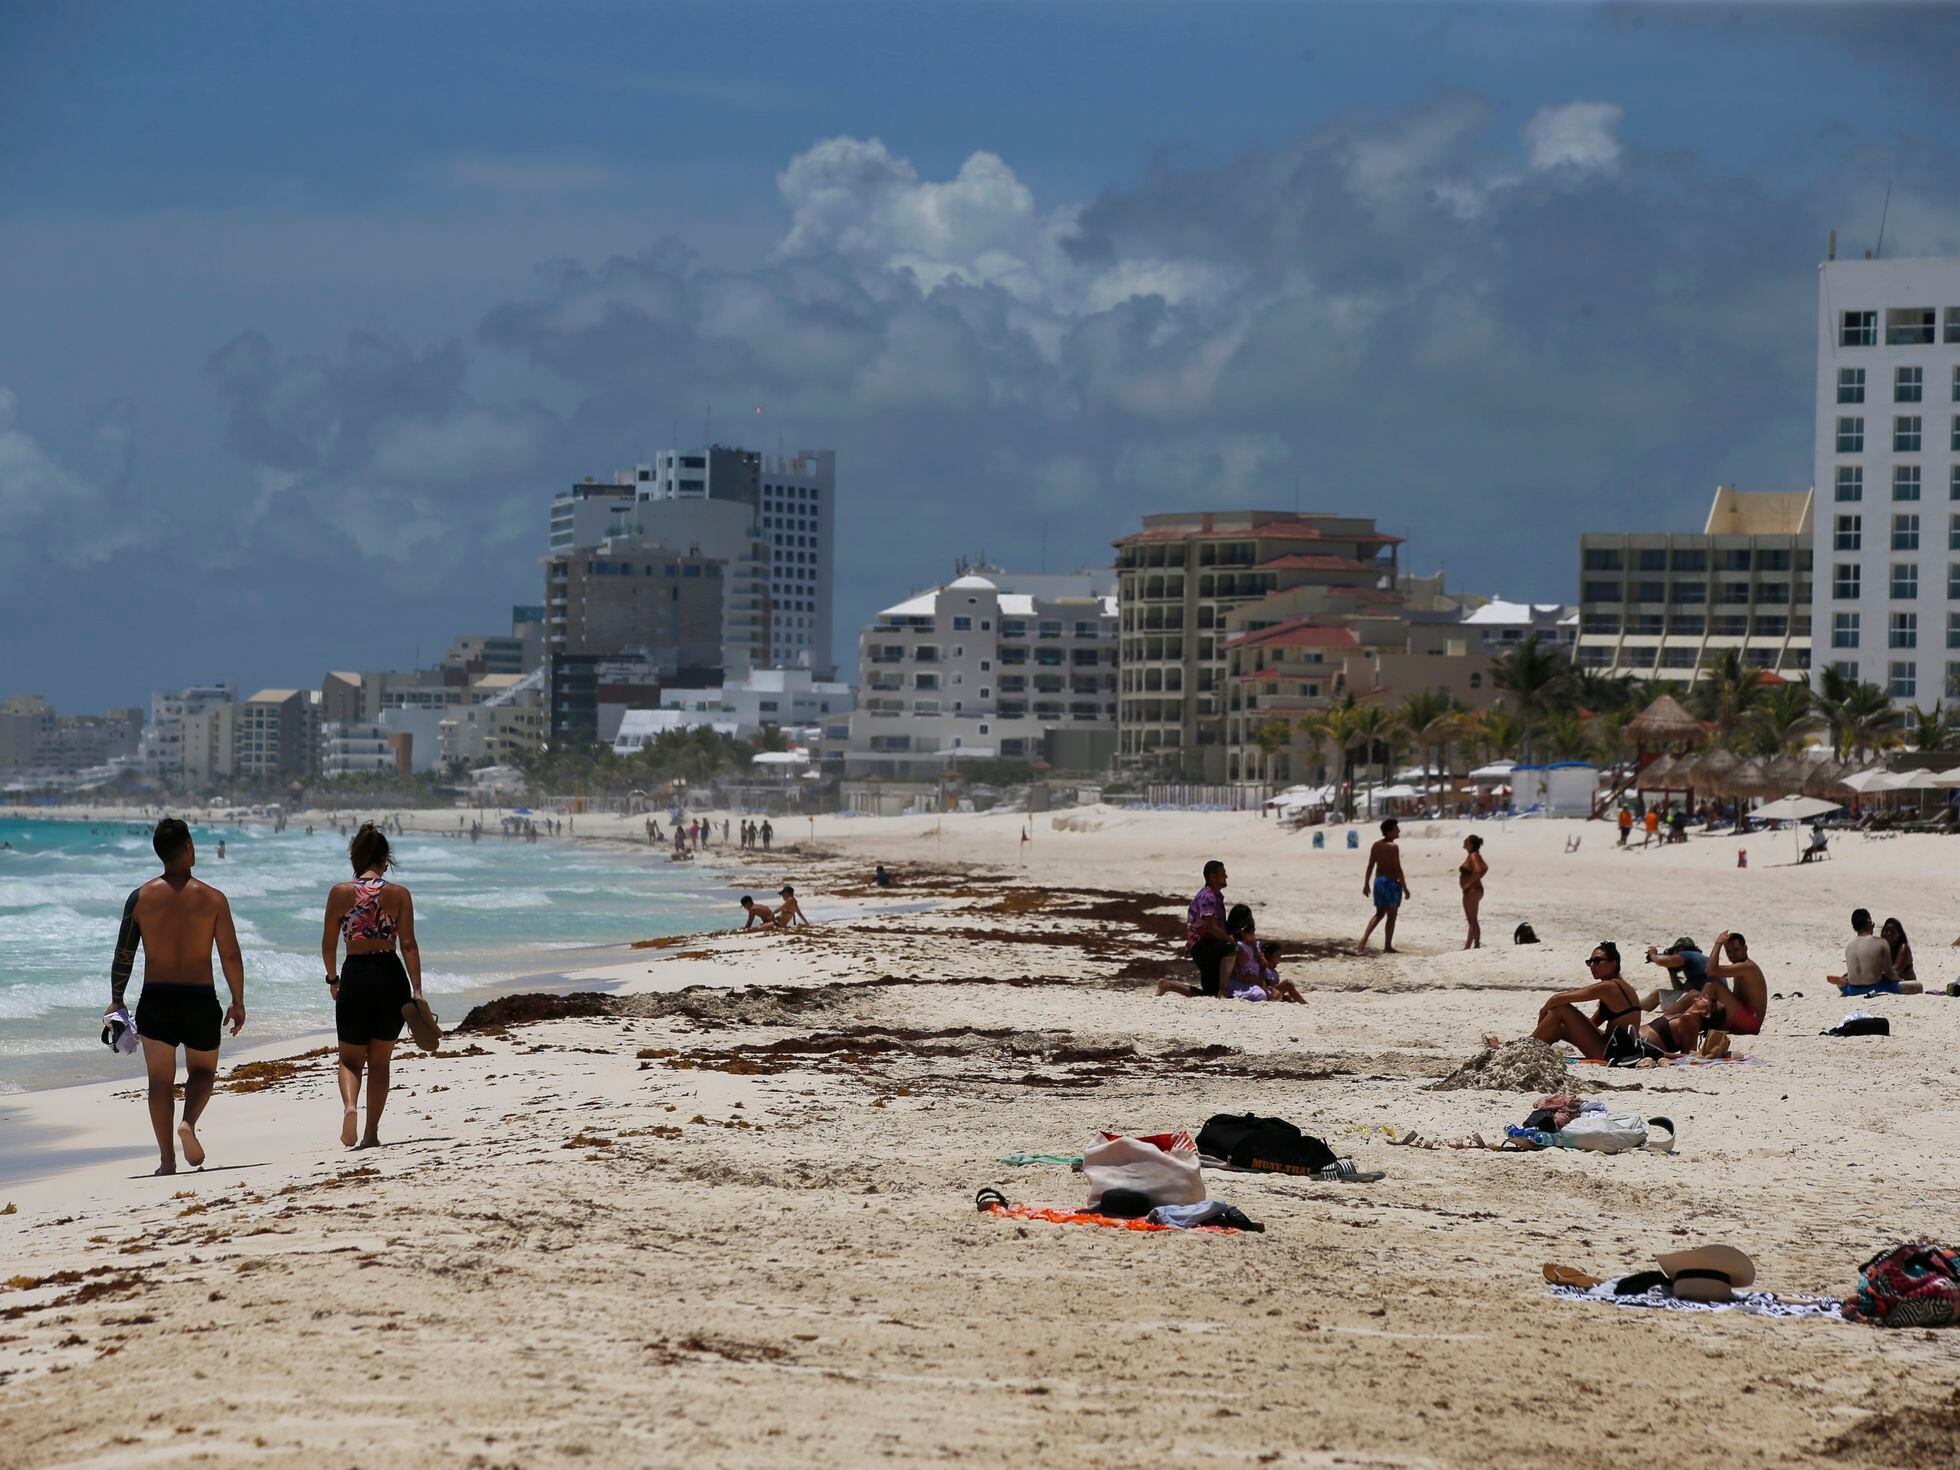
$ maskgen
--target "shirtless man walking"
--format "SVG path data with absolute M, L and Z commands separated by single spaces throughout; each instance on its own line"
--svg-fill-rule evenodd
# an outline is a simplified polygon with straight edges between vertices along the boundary
M 1393 938 L 1399 905 L 1409 896 L 1397 844 L 1400 824 L 1393 818 L 1381 822 L 1381 837 L 1371 846 L 1364 878 L 1364 895 L 1371 895 L 1375 904 L 1375 910 L 1357 947 L 1357 953 L 1365 953 L 1369 939 L 1377 926 L 1385 920 L 1383 953 L 1395 953 Z
M 245 1022 L 243 961 L 229 906 L 224 894 L 191 876 L 196 855 L 189 829 L 181 819 L 165 818 L 156 827 L 152 843 L 165 871 L 129 894 L 111 972 L 111 999 L 105 1015 L 121 1009 L 139 943 L 144 957 L 144 976 L 135 1018 L 145 1057 L 149 1111 L 160 1154 L 159 1176 L 176 1173 L 176 1146 L 181 1144 L 185 1161 L 195 1169 L 206 1159 L 195 1128 L 213 1089 L 220 1042 L 221 1017 L 212 972 L 211 953 L 215 944 L 232 1000 L 222 1017 L 235 1037 Z M 176 1052 L 182 1045 L 187 1066 L 182 1120 L 173 1128 Z

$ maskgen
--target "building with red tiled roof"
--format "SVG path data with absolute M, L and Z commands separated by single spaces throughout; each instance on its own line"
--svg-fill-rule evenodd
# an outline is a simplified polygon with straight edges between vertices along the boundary
M 1371 518 L 1256 509 L 1147 515 L 1140 530 L 1116 539 L 1121 638 L 1118 761 L 1126 767 L 1197 780 L 1226 779 L 1227 640 L 1265 626 L 1361 607 L 1396 608 L 1397 537 L 1380 532 Z

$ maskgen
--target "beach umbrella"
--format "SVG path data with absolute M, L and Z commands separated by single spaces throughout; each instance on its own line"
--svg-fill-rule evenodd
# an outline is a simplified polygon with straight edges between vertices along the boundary
M 1668 775 L 1680 762 L 1680 758 L 1670 755 L 1663 755 L 1640 769 L 1633 783 L 1635 790 L 1668 790 Z
M 1941 773 L 1923 769 L 1890 773 L 1886 789 L 1899 790 L 1929 790 L 1938 789 L 1942 786 Z
M 1729 777 L 1741 763 L 1733 753 L 1726 750 L 1718 749 L 1701 753 L 1694 761 L 1692 786 L 1722 795 L 1736 795 L 1728 784 Z
M 1817 797 L 1840 797 L 1851 794 L 1849 789 L 1844 783 L 1844 777 L 1849 774 L 1852 768 L 1844 763 L 1827 760 L 1819 763 L 1803 780 L 1802 787 L 1804 794 Z
M 1797 831 L 1798 825 L 1805 820 L 1839 810 L 1841 804 L 1824 799 L 1794 794 L 1766 803 L 1751 815 L 1756 819 L 1768 821 L 1789 820 L 1793 825 L 1793 834 Z
M 1742 797 L 1754 797 L 1773 796 L 1782 789 L 1771 780 L 1766 766 L 1761 760 L 1751 757 L 1741 761 L 1726 777 L 1728 788 L 1733 794 Z
M 1960 766 L 1938 773 L 1933 782 L 1937 787 L 1944 788 L 1960 787 Z
M 1705 731 L 1702 723 L 1696 719 L 1671 695 L 1661 694 L 1625 725 L 1625 733 L 1642 746 L 1657 746 L 1700 739 Z
M 1890 773 L 1881 768 L 1869 768 L 1842 776 L 1839 784 L 1850 791 L 1861 794 L 1877 790 L 1887 789 L 1885 784 Z

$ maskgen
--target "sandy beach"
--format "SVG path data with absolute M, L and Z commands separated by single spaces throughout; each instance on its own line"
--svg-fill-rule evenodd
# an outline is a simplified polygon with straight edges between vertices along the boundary
M 670 939 L 573 979 L 605 990 L 576 1016 L 453 1032 L 433 1057 L 402 1047 L 381 1151 L 343 1154 L 328 1056 L 226 1061 L 204 1125 L 208 1167 L 156 1180 L 139 1080 L 1 1098 L 0 1458 L 18 1467 L 257 1464 L 292 1455 L 361 1466 L 1162 1462 L 1358 1466 L 1950 1465 L 1960 1450 L 1960 1333 L 1880 1330 L 1828 1320 L 1642 1310 L 1554 1299 L 1540 1275 L 1549 1261 L 1612 1277 L 1689 1242 L 1743 1247 L 1769 1291 L 1841 1297 L 1885 1244 L 1959 1230 L 1951 1163 L 1960 1003 L 1936 991 L 1957 970 L 1944 838 L 1838 839 L 1830 864 L 1798 867 L 1788 832 L 1620 852 L 1605 823 L 1487 823 L 1486 949 L 1466 953 L 1454 872 L 1466 823 L 1410 824 L 1402 842 L 1411 886 L 1394 957 L 1341 955 L 1364 925 L 1362 856 L 1250 815 L 1082 811 L 778 822 L 775 854 L 701 865 L 765 892 L 788 880 L 826 922 L 806 932 Z M 1573 1076 L 1620 1110 L 1676 1120 L 1674 1154 L 1435 1152 L 1389 1145 L 1388 1134 L 1500 1136 L 1533 1102 L 1521 1092 L 1427 1090 L 1495 1033 L 1520 1035 L 1599 938 L 1623 949 L 1742 929 L 1779 999 L 1745 1063 Z M 1010 1152 L 1078 1153 L 1091 1129 L 1155 1132 L 1242 1110 L 1286 1117 L 1387 1178 L 1370 1185 L 1208 1172 L 1207 1188 L 1267 1226 L 1264 1234 L 1148 1234 L 997 1219 L 973 1209 L 982 1185 L 1029 1203 L 1080 1207 L 1084 1181 L 1063 1166 L 1002 1164 Z M 1156 998 L 1203 861 L 1216 855 L 1290 961 L 1304 1007 Z M 1847 1003 L 1828 987 L 1858 904 L 1906 924 L 1931 994 Z M 1856 1004 L 1892 1018 L 1889 1039 L 1821 1036 Z M 580 840 L 632 840 L 643 819 L 578 816 Z M 876 861 L 900 876 L 896 891 L 868 887 Z M 1520 919 L 1546 942 L 1511 946 Z

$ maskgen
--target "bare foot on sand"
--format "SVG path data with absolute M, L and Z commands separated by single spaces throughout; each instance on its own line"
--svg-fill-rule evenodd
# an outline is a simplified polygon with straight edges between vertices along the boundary
M 375 1137 L 366 1137 L 353 1147 L 358 1151 L 382 1147 L 382 1141 Z
M 190 1122 L 179 1123 L 177 1131 L 179 1142 L 185 1161 L 194 1168 L 203 1166 L 205 1153 Z
M 340 1137 L 343 1146 L 352 1147 L 356 1144 L 358 1136 L 358 1113 L 355 1107 L 344 1108 L 343 1122 Z
M 161 1165 L 153 1171 L 153 1176 L 159 1176 L 174 1175 L 176 1168 L 174 1161 Z

